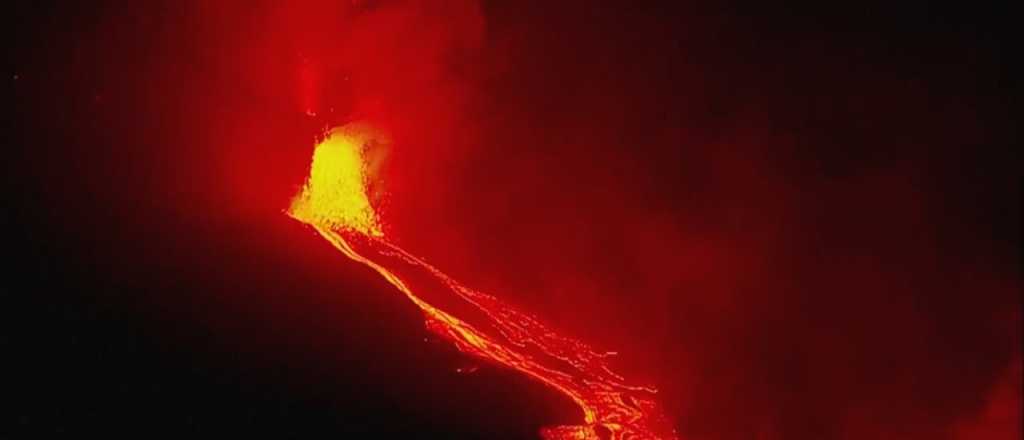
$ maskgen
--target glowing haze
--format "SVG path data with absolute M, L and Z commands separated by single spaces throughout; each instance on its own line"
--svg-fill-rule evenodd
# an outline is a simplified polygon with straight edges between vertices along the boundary
M 515 309 L 492 296 L 467 288 L 437 269 L 386 240 L 368 192 L 371 178 L 367 157 L 368 150 L 384 139 L 366 126 L 351 124 L 331 130 L 315 148 L 308 180 L 292 203 L 287 215 L 311 226 L 325 239 L 346 256 L 375 270 L 423 311 L 429 329 L 453 343 L 460 351 L 515 370 L 543 383 L 572 399 L 582 409 L 583 425 L 543 428 L 540 433 L 547 439 L 675 439 L 676 435 L 654 399 L 655 388 L 626 384 L 625 379 L 610 370 L 607 360 L 613 353 L 597 352 L 581 342 L 555 333 L 529 315 Z

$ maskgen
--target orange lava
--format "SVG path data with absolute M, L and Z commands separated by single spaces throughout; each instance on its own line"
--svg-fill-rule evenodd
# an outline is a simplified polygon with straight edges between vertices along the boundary
M 492 296 L 466 287 L 437 269 L 386 240 L 367 192 L 371 178 L 365 157 L 368 146 L 383 142 L 383 137 L 364 126 L 349 125 L 332 130 L 315 149 L 309 180 L 293 201 L 287 215 L 309 225 L 344 255 L 375 270 L 423 311 L 428 329 L 449 340 L 461 351 L 520 372 L 547 385 L 572 399 L 582 410 L 583 424 L 542 428 L 541 435 L 550 440 L 586 439 L 676 439 L 676 434 L 653 398 L 656 389 L 626 384 L 625 379 L 610 370 L 607 358 L 615 353 L 598 353 L 582 342 L 556 334 L 529 315 L 515 309 Z M 429 289 L 432 299 L 454 307 L 445 311 L 438 303 L 425 301 L 424 294 Z M 412 279 L 422 289 L 414 292 Z M 456 307 L 466 316 L 454 316 Z

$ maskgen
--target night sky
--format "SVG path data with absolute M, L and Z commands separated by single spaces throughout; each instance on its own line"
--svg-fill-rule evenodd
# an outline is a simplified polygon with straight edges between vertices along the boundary
M 3 292 L 4 413 L 0 414 L 0 436 L 153 434 L 312 437 L 530 439 L 544 426 L 580 422 L 573 403 L 525 377 L 471 360 L 425 330 L 420 312 L 374 273 L 342 257 L 306 227 L 282 215 L 306 174 L 315 138 L 329 127 L 362 120 L 393 136 L 380 186 L 386 193 L 380 209 L 390 238 L 458 279 L 534 313 L 560 331 L 621 355 L 617 368 L 631 378 L 655 386 L 682 439 L 1015 439 L 1021 436 L 1021 313 L 1019 88 L 1009 11 L 991 7 L 878 2 L 759 4 L 764 2 L 402 1 L 215 2 L 160 1 L 30 2 L 9 8 L 13 135 L 4 157 L 8 255 Z

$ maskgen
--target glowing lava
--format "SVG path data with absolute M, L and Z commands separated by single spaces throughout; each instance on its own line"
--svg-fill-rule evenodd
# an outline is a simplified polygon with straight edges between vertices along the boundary
M 676 439 L 675 433 L 653 399 L 654 388 L 627 385 L 623 378 L 610 370 L 607 360 L 613 353 L 598 353 L 579 341 L 556 334 L 532 317 L 511 307 L 492 296 L 467 288 L 437 269 L 387 241 L 367 191 L 370 184 L 366 155 L 368 146 L 382 139 L 365 126 L 347 125 L 332 130 L 315 148 L 308 182 L 292 202 L 288 215 L 311 226 L 344 255 L 377 271 L 423 311 L 429 329 L 452 342 L 461 351 L 521 372 L 551 387 L 572 399 L 582 410 L 585 424 L 577 426 L 561 426 L 542 429 L 541 434 L 547 439 Z
M 333 129 L 314 150 L 313 162 L 308 179 L 303 189 L 293 202 L 289 212 L 292 217 L 314 226 L 330 229 L 349 229 L 361 233 L 374 236 L 382 235 L 376 214 L 370 203 L 366 189 L 368 182 L 363 154 L 365 144 L 372 136 L 368 129 L 355 126 L 346 126 Z

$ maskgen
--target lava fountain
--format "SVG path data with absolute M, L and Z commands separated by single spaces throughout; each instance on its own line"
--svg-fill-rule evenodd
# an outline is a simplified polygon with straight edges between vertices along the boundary
M 543 383 L 573 400 L 582 410 L 583 424 L 541 428 L 541 435 L 549 440 L 632 439 L 677 439 L 676 434 L 654 399 L 655 388 L 628 384 L 625 379 L 610 369 L 608 358 L 616 353 L 596 351 L 582 342 L 553 332 L 531 315 L 515 309 L 493 296 L 468 288 L 431 265 L 387 241 L 368 191 L 371 183 L 368 151 L 387 140 L 366 125 L 350 124 L 330 130 L 315 147 L 308 180 L 287 211 L 289 216 L 308 225 L 344 255 L 373 269 L 423 311 L 428 329 L 454 344 L 462 352 L 517 371 Z

